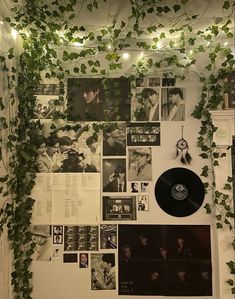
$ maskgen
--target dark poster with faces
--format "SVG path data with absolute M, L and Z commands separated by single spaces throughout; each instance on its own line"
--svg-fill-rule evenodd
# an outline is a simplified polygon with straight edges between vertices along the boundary
M 75 121 L 130 121 L 130 102 L 131 88 L 130 79 L 123 77 L 118 78 L 68 78 L 68 119 Z

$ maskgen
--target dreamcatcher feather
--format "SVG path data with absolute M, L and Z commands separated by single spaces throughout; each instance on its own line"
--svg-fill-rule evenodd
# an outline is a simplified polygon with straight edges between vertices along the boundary
M 183 137 L 183 132 L 184 126 L 182 126 L 181 129 L 181 139 L 178 140 L 176 144 L 176 158 L 179 157 L 180 157 L 180 161 L 184 164 L 190 164 L 190 163 L 192 159 L 191 155 L 189 153 L 189 147 L 187 142 Z

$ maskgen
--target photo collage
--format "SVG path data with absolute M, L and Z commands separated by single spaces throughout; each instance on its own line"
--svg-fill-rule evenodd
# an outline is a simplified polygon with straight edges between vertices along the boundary
M 138 220 L 151 211 L 151 199 L 155 178 L 153 172 L 153 154 L 156 147 L 161 147 L 161 121 L 185 121 L 185 89 L 178 86 L 175 78 L 162 78 L 154 76 L 135 79 L 135 88 L 131 90 L 131 82 L 126 78 L 103 79 L 99 78 L 69 78 L 67 84 L 67 123 L 63 126 L 57 124 L 53 126 L 48 122 L 43 122 L 42 135 L 34 139 L 38 149 L 37 170 L 41 175 L 50 173 L 67 175 L 75 173 L 81 176 L 81 180 L 99 181 L 99 203 L 100 215 L 96 216 L 97 221 L 93 223 L 67 222 L 56 222 L 45 225 L 33 225 L 32 230 L 37 250 L 34 260 L 68 263 L 76 263 L 79 271 L 89 271 L 88 290 L 114 290 L 116 295 L 157 296 L 212 296 L 212 277 L 210 225 L 159 225 L 139 224 Z M 72 188 L 64 191 L 64 209 L 62 213 L 67 214 L 69 199 L 69 213 L 73 215 L 73 208 L 78 209 L 89 202 L 89 195 L 84 200 L 80 200 L 82 192 L 76 189 L 75 179 L 71 179 Z M 57 95 L 58 87 L 41 88 L 40 95 Z M 92 214 L 92 205 L 85 211 Z M 35 110 L 35 118 L 43 120 L 43 117 L 38 117 Z M 87 183 L 88 189 L 92 190 L 91 183 Z M 95 123 L 103 128 L 98 130 Z M 47 109 L 51 109 L 48 101 Z M 45 119 L 50 117 L 44 113 Z

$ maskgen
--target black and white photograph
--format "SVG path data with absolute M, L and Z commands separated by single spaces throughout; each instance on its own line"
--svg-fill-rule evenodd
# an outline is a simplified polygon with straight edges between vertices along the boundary
M 68 116 L 69 120 L 78 121 L 126 121 L 130 120 L 130 93 L 131 95 L 130 79 L 123 77 L 118 78 L 111 78 L 107 79 L 97 78 L 68 78 Z
M 160 119 L 159 111 L 160 105 L 159 100 L 160 102 L 160 88 L 154 87 L 149 87 L 141 88 L 137 87 L 135 91 L 135 95 L 132 99 L 132 121 L 159 121 Z
M 34 142 L 38 149 L 38 155 L 36 163 L 37 167 L 37 172 L 44 173 L 70 173 L 74 172 L 81 173 L 93 173 L 100 172 L 100 150 L 101 138 L 92 128 L 88 129 L 86 125 L 77 125 L 74 129 L 69 126 L 59 127 L 52 130 L 50 128 L 50 124 L 43 124 L 44 135 L 35 137 L 35 142 Z
M 53 244 L 62 244 L 63 242 L 63 236 L 61 235 L 53 235 Z
M 137 147 L 135 148 L 129 148 L 129 163 L 128 180 L 131 181 L 151 181 L 152 179 L 152 152 L 150 147 Z
M 186 105 L 185 101 L 185 96 L 183 88 L 175 87 L 173 88 L 162 88 L 161 97 L 161 120 L 164 121 L 184 121 L 185 119 L 185 105 Z
M 149 87 L 157 87 L 161 85 L 161 78 L 159 77 L 149 77 L 148 79 L 148 83 Z
M 61 260 L 62 256 L 63 249 L 59 247 L 55 247 L 53 248 L 53 252 L 52 259 L 55 260 Z
M 138 211 L 149 211 L 149 195 L 140 195 L 136 197 L 138 198 L 137 199 Z
M 63 263 L 77 263 L 78 261 L 78 254 L 76 253 L 64 253 L 63 256 Z
M 102 200 L 103 210 L 103 220 L 119 220 L 123 221 L 128 220 L 136 220 L 136 197 L 134 196 L 119 197 L 109 196 L 104 196 Z
M 212 275 L 211 254 L 210 225 L 119 225 L 118 251 L 119 255 L 119 295 L 142 295 L 180 296 L 212 296 Z
M 126 154 L 126 124 L 124 123 L 109 123 L 111 124 L 107 125 L 103 132 L 103 156 L 125 156 Z
M 176 82 L 176 78 L 172 77 L 165 77 L 163 78 L 162 79 L 162 86 L 166 87 L 169 86 L 175 86 Z
M 95 254 L 91 254 L 91 290 L 115 290 L 116 288 L 115 259 L 115 254 L 113 253 L 93 253 Z
M 52 256 L 53 252 L 52 245 L 53 244 L 51 226 L 49 225 L 31 225 L 30 230 L 32 234 L 32 239 L 35 243 L 36 244 L 32 258 L 33 260 L 38 261 L 51 261 Z
M 64 229 L 64 251 L 78 251 L 89 250 L 93 251 L 98 250 L 98 226 L 65 226 Z
M 161 139 L 160 130 L 160 124 L 159 122 L 153 123 L 149 123 L 145 122 L 147 123 L 129 123 L 127 129 L 127 145 L 130 146 L 160 146 L 160 137 Z
M 88 253 L 80 253 L 79 256 L 79 268 L 88 268 L 89 266 L 89 258 Z
M 116 249 L 117 247 L 117 225 L 115 224 L 101 224 L 100 227 L 100 249 Z
M 149 182 L 141 182 L 141 193 L 149 193 L 149 187 L 150 189 L 149 185 Z
M 38 95 L 36 99 L 36 103 L 33 112 L 33 118 L 36 119 L 50 119 L 57 118 L 57 119 L 62 117 L 64 112 L 64 102 L 63 98 L 47 96 L 45 95 Z
M 147 87 L 147 77 L 138 77 L 140 78 L 136 78 L 136 81 L 135 86 L 138 87 Z
M 63 235 L 63 226 L 59 225 L 61 226 L 53 226 L 53 235 Z
M 103 192 L 125 192 L 127 191 L 126 172 L 126 160 L 124 159 L 103 159 Z
M 131 188 L 130 187 L 131 193 L 138 193 L 139 191 L 139 182 L 131 182 L 130 186 Z
M 35 94 L 38 95 L 59 95 L 60 93 L 60 85 L 58 84 L 40 84 L 36 87 Z

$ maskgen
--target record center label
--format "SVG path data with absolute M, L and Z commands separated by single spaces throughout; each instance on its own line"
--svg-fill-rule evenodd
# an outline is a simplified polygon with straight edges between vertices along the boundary
M 172 194 L 173 198 L 180 201 L 186 199 L 188 195 L 188 191 L 185 185 L 181 184 L 176 184 L 172 187 L 171 192 L 171 196 Z

